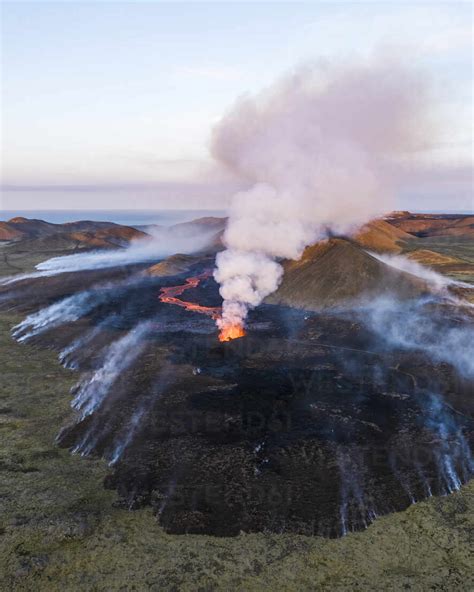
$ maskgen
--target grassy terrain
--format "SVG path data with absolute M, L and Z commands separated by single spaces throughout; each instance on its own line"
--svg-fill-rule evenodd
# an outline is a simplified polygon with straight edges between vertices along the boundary
M 0 242 L 0 277 L 9 276 L 34 270 L 35 266 L 41 262 L 53 257 L 69 254 L 72 254 L 72 251 L 62 250 L 43 250 L 25 251 L 22 243 L 6 242 Z
M 422 249 L 429 249 L 443 254 L 461 259 L 467 263 L 474 264 L 474 242 L 470 237 L 462 236 L 436 236 L 434 237 L 417 238 L 416 241 L 410 242 L 409 241 L 407 250 Z
M 68 391 L 75 381 L 75 374 L 58 366 L 54 352 L 12 342 L 8 330 L 17 319 L 11 316 L 0 315 L 0 357 L 2 368 L 0 399 L 0 428 L 2 433 L 0 454 L 2 522 L 0 540 L 0 590 L 65 591 L 190 590 L 473 590 L 474 579 L 468 560 L 473 550 L 474 482 L 455 495 L 416 504 L 404 512 L 380 518 L 365 531 L 334 540 L 290 535 L 242 535 L 236 538 L 223 539 L 200 536 L 173 536 L 163 533 L 149 510 L 128 511 L 114 507 L 115 492 L 104 490 L 102 482 L 108 467 L 101 461 L 76 457 L 54 445 L 54 436 L 71 415 Z
M 404 254 L 421 249 L 425 249 L 451 257 L 458 259 L 465 264 L 464 268 L 454 265 L 450 265 L 435 267 L 436 271 L 444 274 L 456 280 L 474 283 L 474 242 L 471 238 L 463 236 L 441 236 L 439 237 L 432 237 L 420 238 L 404 244 Z

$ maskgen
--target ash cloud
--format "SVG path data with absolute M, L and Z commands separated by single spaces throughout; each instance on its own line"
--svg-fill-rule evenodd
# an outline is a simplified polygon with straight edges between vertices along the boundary
M 386 59 L 383 64 L 377 63 L 351 66 L 319 65 L 301 67 L 257 96 L 241 98 L 215 128 L 212 140 L 212 151 L 216 160 L 224 164 L 238 177 L 251 184 L 251 188 L 234 195 L 224 239 L 227 250 L 217 255 L 215 278 L 220 284 L 224 302 L 222 324 L 242 323 L 249 308 L 254 307 L 278 287 L 283 272 L 277 260 L 282 258 L 299 259 L 305 247 L 324 236 L 327 231 L 346 233 L 392 208 L 392 190 L 388 164 L 426 144 L 426 83 L 420 74 Z

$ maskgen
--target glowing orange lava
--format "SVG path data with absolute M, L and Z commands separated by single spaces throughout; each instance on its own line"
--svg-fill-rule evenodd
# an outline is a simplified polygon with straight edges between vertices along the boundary
M 188 278 L 185 280 L 185 284 L 176 286 L 161 288 L 160 295 L 159 297 L 161 302 L 172 304 L 185 308 L 185 309 L 207 315 L 216 320 L 220 317 L 221 311 L 221 307 L 208 307 L 200 305 L 196 303 L 185 301 L 176 297 L 179 296 L 188 289 L 195 288 L 200 284 L 201 280 L 210 276 L 211 272 L 210 271 L 206 271 L 197 276 Z
M 178 296 L 182 295 L 186 290 L 195 288 L 200 284 L 201 280 L 205 279 L 211 275 L 212 271 L 208 270 L 199 275 L 192 277 L 186 279 L 184 284 L 176 286 L 166 287 L 161 288 L 159 298 L 161 302 L 176 305 L 191 311 L 209 316 L 215 320 L 221 319 L 222 307 L 209 307 L 197 304 L 192 302 L 181 300 Z M 221 328 L 218 339 L 222 342 L 242 337 L 245 335 L 245 330 L 241 325 L 233 324 Z
M 239 338 L 245 336 L 245 331 L 242 325 L 236 324 L 229 324 L 231 325 L 224 326 L 221 330 L 219 334 L 219 341 L 224 342 Z

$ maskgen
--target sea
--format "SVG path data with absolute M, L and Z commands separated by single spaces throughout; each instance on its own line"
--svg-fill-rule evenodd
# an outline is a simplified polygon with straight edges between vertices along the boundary
M 111 210 L 81 210 L 77 209 L 53 210 L 12 210 L 0 209 L 0 221 L 6 221 L 14 217 L 23 217 L 31 219 L 38 219 L 57 224 L 82 220 L 115 222 L 115 223 L 134 227 L 154 224 L 168 226 L 202 217 L 224 217 L 229 213 L 223 209 L 185 209 L 127 210 L 123 209 Z M 439 211 L 426 211 L 416 210 L 417 213 L 472 215 L 472 210 L 457 211 L 447 210 L 443 212 Z
M 82 220 L 115 222 L 115 223 L 134 227 L 153 224 L 168 226 L 202 217 L 226 217 L 226 210 L 217 210 L 203 209 L 195 210 L 189 209 L 133 210 L 4 210 L 0 210 L 0 221 L 6 221 L 14 217 L 23 217 L 31 219 L 38 219 L 57 224 Z

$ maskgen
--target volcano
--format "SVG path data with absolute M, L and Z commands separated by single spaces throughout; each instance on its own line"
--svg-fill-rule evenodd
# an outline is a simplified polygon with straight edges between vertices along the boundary
M 283 263 L 284 271 L 283 281 L 277 291 L 267 298 L 268 303 L 285 305 L 310 310 L 319 310 L 323 308 L 334 308 L 341 305 L 354 304 L 365 299 L 389 294 L 403 299 L 416 297 L 429 293 L 429 286 L 422 280 L 412 275 L 395 269 L 383 263 L 365 251 L 358 245 L 345 239 L 336 238 L 318 243 L 305 250 L 300 260 Z
M 403 509 L 418 500 L 455 491 L 474 474 L 471 448 L 474 442 L 472 340 L 474 321 L 471 307 L 434 290 L 427 281 L 383 263 L 350 238 L 332 238 L 307 248 L 299 261 L 283 261 L 284 277 L 278 290 L 248 315 L 246 330 L 221 341 L 216 323 L 223 303 L 212 274 L 215 244 L 207 252 L 102 269 L 72 271 L 33 277 L 0 287 L 0 306 L 25 316 L 13 330 L 14 339 L 57 351 L 60 362 L 77 374 L 77 384 L 70 396 L 74 413 L 57 437 L 58 444 L 80 455 L 103 457 L 110 464 L 105 486 L 117 491 L 117 505 L 130 509 L 151 505 L 159 524 L 168 532 L 233 536 L 241 532 L 292 532 L 333 537 L 364 528 L 380 515 Z

